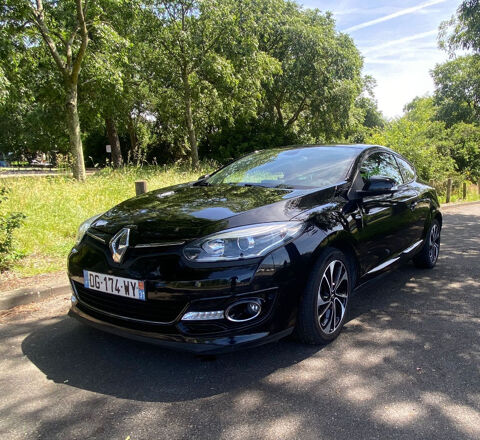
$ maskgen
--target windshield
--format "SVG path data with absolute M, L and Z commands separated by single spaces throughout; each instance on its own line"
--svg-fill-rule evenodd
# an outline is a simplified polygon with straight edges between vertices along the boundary
M 273 149 L 259 151 L 235 161 L 211 176 L 205 181 L 209 184 L 224 184 L 253 185 L 282 188 L 312 188 L 328 186 L 343 181 L 354 159 L 359 151 L 353 148 L 331 146 L 333 147 L 313 147 L 290 149 Z

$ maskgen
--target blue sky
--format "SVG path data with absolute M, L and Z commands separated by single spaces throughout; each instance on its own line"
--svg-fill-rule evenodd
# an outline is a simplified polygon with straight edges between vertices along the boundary
M 298 0 L 304 7 L 315 8 L 333 13 L 337 23 L 337 29 L 350 35 L 364 57 L 364 74 L 372 75 L 377 81 L 376 96 L 380 110 L 389 118 L 401 115 L 404 106 L 416 96 L 423 95 L 433 91 L 433 82 L 429 73 L 435 65 L 448 59 L 448 55 L 438 48 L 437 37 L 439 24 L 453 15 L 460 4 L 462 0 L 408 0 L 399 2 L 376 0 L 355 1 L 351 0 Z

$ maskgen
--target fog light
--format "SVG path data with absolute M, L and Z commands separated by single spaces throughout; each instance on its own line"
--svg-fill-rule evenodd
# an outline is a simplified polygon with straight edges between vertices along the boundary
M 229 306 L 225 312 L 225 315 L 227 319 L 233 322 L 245 322 L 253 319 L 259 316 L 261 312 L 262 308 L 260 300 L 254 299 L 256 300 L 244 300 L 236 302 Z
M 222 310 L 220 311 L 212 311 L 192 312 L 188 312 L 182 317 L 182 321 L 193 321 L 210 320 L 214 320 L 223 319 L 224 317 L 224 311 Z

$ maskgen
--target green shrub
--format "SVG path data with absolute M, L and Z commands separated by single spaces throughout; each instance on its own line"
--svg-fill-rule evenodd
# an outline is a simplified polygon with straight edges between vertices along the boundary
M 22 256 L 22 254 L 14 249 L 13 236 L 14 230 L 20 227 L 26 215 L 17 212 L 13 213 L 3 213 L 0 205 L 0 271 L 8 269 L 13 262 Z M 8 199 L 8 188 L 0 188 L 0 204 Z

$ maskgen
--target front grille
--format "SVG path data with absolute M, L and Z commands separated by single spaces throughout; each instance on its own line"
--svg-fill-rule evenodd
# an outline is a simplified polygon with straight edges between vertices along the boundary
M 151 300 L 141 301 L 101 292 L 88 289 L 79 283 L 74 282 L 76 292 L 79 300 L 83 305 L 96 309 L 97 311 L 104 312 L 122 317 L 156 323 L 169 323 L 175 320 L 183 310 L 187 304 L 187 300 L 168 300 L 164 299 L 160 300 Z

